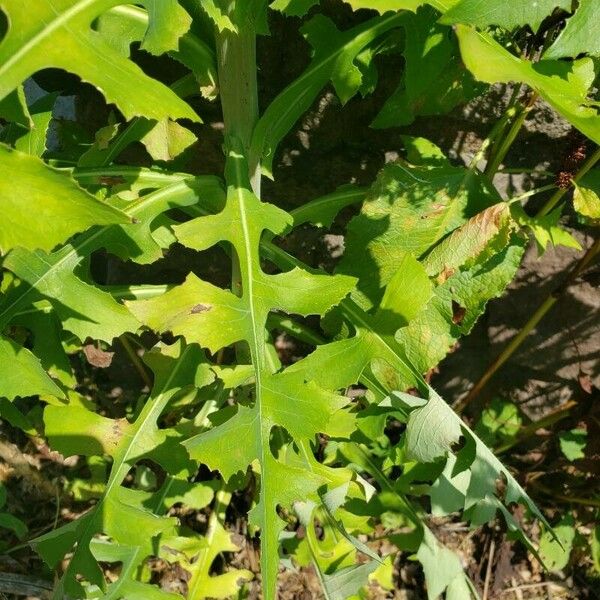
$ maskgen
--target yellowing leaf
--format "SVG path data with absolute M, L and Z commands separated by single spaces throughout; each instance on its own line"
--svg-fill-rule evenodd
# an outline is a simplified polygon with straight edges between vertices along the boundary
M 575 210 L 587 220 L 596 224 L 600 224 L 600 198 L 599 194 L 600 186 L 600 179 L 598 171 L 592 171 L 578 183 L 574 183 L 574 193 L 573 200 Z
M 360 214 L 350 222 L 346 239 L 346 250 L 337 271 L 359 277 L 357 300 L 365 307 L 370 307 L 380 299 L 384 288 L 395 273 L 404 254 L 409 253 L 419 258 L 444 236 L 489 205 L 498 203 L 501 197 L 477 172 L 444 164 L 438 167 L 409 165 L 403 161 L 386 165 L 368 194 Z

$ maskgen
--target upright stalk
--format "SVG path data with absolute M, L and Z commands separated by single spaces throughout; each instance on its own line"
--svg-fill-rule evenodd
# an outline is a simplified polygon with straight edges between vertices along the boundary
M 516 116 L 506 135 L 497 146 L 494 150 L 493 154 L 485 168 L 485 173 L 488 177 L 493 178 L 512 146 L 536 100 L 539 97 L 537 93 L 532 92 L 527 103 L 521 107 Z
M 247 0 L 226 0 L 226 12 L 239 29 L 236 33 L 229 30 L 216 31 L 216 43 L 219 90 L 224 124 L 225 154 L 228 155 L 231 138 L 236 138 L 248 156 L 253 132 L 259 116 L 256 54 L 256 31 L 253 22 L 236 23 L 235 15 L 237 2 Z M 232 292 L 239 296 L 242 292 L 242 278 L 239 260 L 236 252 L 232 252 Z M 259 164 L 249 165 L 250 184 L 255 195 L 260 198 L 261 177 Z M 237 343 L 236 352 L 239 362 L 249 362 L 251 357 L 245 345 Z
M 248 156 L 252 135 L 259 116 L 256 57 L 256 29 L 251 21 L 238 24 L 238 32 L 226 30 L 216 32 L 216 41 L 219 87 L 224 123 L 225 146 L 233 135 L 240 141 Z M 250 165 L 250 178 L 253 191 L 260 198 L 260 164 Z M 236 3 L 241 0 L 228 0 L 226 9 L 233 21 Z

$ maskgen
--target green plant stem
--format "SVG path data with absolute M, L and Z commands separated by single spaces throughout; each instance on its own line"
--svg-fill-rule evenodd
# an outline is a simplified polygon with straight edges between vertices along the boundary
M 469 165 L 469 169 L 473 170 L 477 168 L 478 163 L 484 159 L 488 150 L 503 132 L 509 121 L 516 113 L 516 107 L 509 107 L 502 117 L 497 121 L 488 135 L 481 145 L 478 151 L 472 159 Z
M 593 168 L 600 159 L 600 146 L 584 163 L 572 181 L 575 185 L 586 174 Z M 538 217 L 544 216 L 551 212 L 564 196 L 571 188 L 559 188 L 538 213 Z
M 533 189 L 526 192 L 518 196 L 511 198 L 507 201 L 509 204 L 515 202 L 519 202 L 526 199 L 539 194 L 556 189 L 557 186 L 554 184 L 548 184 L 548 185 Z
M 143 363 L 131 344 L 126 334 L 124 334 L 119 337 L 120 342 L 145 385 L 150 389 L 152 388 L 153 382 Z
M 600 252 L 600 238 L 595 241 L 562 284 L 556 288 L 546 297 L 516 336 L 490 365 L 482 376 L 463 399 L 459 400 L 454 407 L 455 411 L 460 414 L 480 393 L 489 381 L 522 344 L 529 334 L 553 307 L 566 290 L 582 273 Z
M 600 508 L 600 501 L 592 498 L 585 498 L 574 496 L 568 496 L 557 493 L 555 489 L 551 489 L 540 483 L 534 480 L 530 482 L 530 485 L 555 499 L 564 503 L 575 504 L 579 504 L 585 506 L 597 507 Z
M 233 136 L 239 139 L 248 157 L 252 135 L 259 116 L 256 56 L 256 32 L 252 23 L 248 22 L 241 25 L 238 33 L 227 30 L 216 33 L 217 62 L 221 104 L 223 112 L 225 142 Z M 256 196 L 260 197 L 260 164 L 249 165 L 252 189 Z M 237 0 L 227 0 L 227 12 L 232 15 Z
M 240 25 L 237 33 L 226 29 L 216 33 L 217 67 L 221 102 L 224 123 L 225 151 L 227 155 L 231 140 L 235 138 L 242 146 L 246 156 L 248 156 L 253 132 L 259 117 L 256 54 L 256 32 L 252 23 L 248 22 Z M 232 279 L 231 288 L 234 294 L 240 296 L 242 292 L 242 278 L 238 255 L 233 251 L 231 255 L 232 267 Z M 250 184 L 255 195 L 260 198 L 261 186 L 260 164 L 249 165 Z M 239 362 L 250 362 L 250 354 L 245 344 L 236 344 L 236 354 Z M 225 0 L 226 12 L 233 17 L 238 0 Z
M 501 116 L 502 127 L 498 134 L 498 138 L 505 134 L 506 131 L 510 124 L 510 120 L 516 115 L 517 106 L 520 93 L 524 84 L 518 83 L 514 87 L 508 103 L 503 115 Z M 497 150 L 497 143 L 492 147 L 488 157 L 488 164 Z
M 513 106 L 513 110 L 514 119 L 506 135 L 494 150 L 493 154 L 485 168 L 484 172 L 490 179 L 494 177 L 501 163 L 502 163 L 520 131 L 527 116 L 538 97 L 538 93 L 532 92 L 527 103 L 518 110 Z M 506 112 L 508 114 L 511 109 Z

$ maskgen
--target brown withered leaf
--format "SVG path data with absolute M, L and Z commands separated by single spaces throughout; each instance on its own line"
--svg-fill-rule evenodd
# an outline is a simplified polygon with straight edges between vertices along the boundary
M 107 368 L 111 365 L 115 352 L 106 352 L 92 344 L 87 344 L 83 346 L 83 351 L 89 364 L 99 368 Z

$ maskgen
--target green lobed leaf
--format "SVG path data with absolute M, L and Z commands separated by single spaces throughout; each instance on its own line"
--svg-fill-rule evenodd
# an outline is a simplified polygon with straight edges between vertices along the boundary
M 106 42 L 124 57 L 130 57 L 130 48 L 132 43 L 144 40 L 149 25 L 150 19 L 147 11 L 140 7 L 131 5 L 120 5 L 115 7 L 101 15 L 96 22 L 96 29 Z M 209 98 L 214 98 L 216 94 L 217 82 L 217 71 L 215 54 L 212 48 L 206 43 L 193 31 L 184 31 L 176 43 L 167 48 L 170 56 L 190 69 L 194 75 L 200 87 L 202 94 Z M 167 27 L 165 31 L 171 36 L 175 31 Z
M 9 321 L 18 310 L 41 298 L 46 298 L 51 302 L 65 329 L 76 335 L 83 342 L 88 337 L 109 342 L 126 331 L 136 331 L 139 327 L 139 323 L 122 304 L 118 303 L 110 294 L 82 280 L 73 272 L 83 257 L 76 254 L 71 244 L 66 247 L 49 255 L 40 251 L 32 252 L 19 248 L 12 251 L 4 261 L 4 267 L 11 271 L 21 279 L 21 283 L 7 293 L 0 307 L 0 320 Z
M 345 315 L 352 324 L 356 334 L 347 338 L 319 346 L 313 353 L 288 368 L 288 372 L 302 373 L 305 378 L 316 381 L 320 386 L 333 390 L 344 388 L 357 382 L 368 367 L 374 364 L 383 386 L 392 388 L 399 380 L 408 385 L 419 385 L 418 375 L 406 361 L 404 350 L 396 341 L 397 331 L 409 324 L 427 303 L 432 293 L 430 281 L 422 266 L 410 254 L 405 254 L 398 264 L 398 269 L 388 286 L 377 310 L 372 315 L 362 311 L 359 306 L 346 299 L 342 304 Z
M 200 538 L 179 537 L 174 539 L 169 539 L 164 542 L 169 554 L 175 550 L 179 551 L 176 561 L 187 571 L 192 575 L 188 583 L 188 596 L 197 600 L 208 598 L 226 599 L 236 595 L 242 583 L 253 580 L 253 573 L 245 569 L 231 569 L 219 574 L 212 573 L 215 560 L 224 553 L 240 551 L 240 547 L 232 541 L 232 535 L 225 527 L 225 512 L 232 494 L 224 490 L 219 490 L 216 494 L 216 500 L 209 517 L 208 528 L 204 537 Z
M 20 346 L 8 338 L 0 336 L 0 397 L 12 400 L 18 397 L 24 397 L 42 395 L 48 395 L 60 398 L 64 398 L 64 393 L 52 380 L 46 373 L 38 358 L 28 350 Z
M 534 237 L 537 245 L 539 255 L 542 255 L 547 249 L 549 244 L 555 247 L 560 245 L 581 250 L 581 246 L 577 239 L 570 233 L 559 225 L 563 208 L 562 204 L 546 215 L 539 217 L 529 217 L 520 206 L 512 205 L 511 210 L 518 223 L 530 230 Z
M 538 0 L 534 1 L 512 0 L 506 0 L 502 2 L 498 2 L 487 0 L 461 0 L 442 16 L 441 22 L 449 24 L 460 23 L 485 28 L 491 25 L 497 25 L 509 30 L 522 26 L 529 25 L 534 32 L 538 30 L 543 20 L 557 8 L 569 11 L 572 4 L 571 0 Z
M 169 117 L 199 120 L 195 112 L 164 85 L 145 75 L 139 67 L 113 50 L 91 26 L 95 18 L 116 5 L 126 3 L 121 0 L 38 0 L 34 14 L 29 6 L 18 0 L 1 0 L 0 7 L 8 16 L 9 28 L 0 45 L 0 99 L 4 98 L 29 77 L 44 68 L 56 67 L 75 74 L 98 88 L 105 96 L 108 102 L 114 102 L 128 119 L 141 115 L 159 120 Z M 172 48 L 188 22 L 176 0 L 163 0 L 159 2 L 143 0 L 151 15 L 144 43 L 152 51 L 164 51 Z M 136 89 L 136 94 L 130 94 L 130 89 Z M 121 81 L 127 81 L 127 86 L 121 85 Z M 168 27 L 161 26 L 166 22 L 170 23 Z M 113 77 L 115 72 L 119 74 L 118 78 Z
M 277 506 L 290 506 L 293 501 L 310 497 L 324 480 L 322 476 L 299 463 L 292 466 L 283 464 L 271 453 L 270 440 L 273 428 L 282 427 L 298 444 L 311 441 L 317 433 L 327 431 L 330 418 L 348 400 L 320 389 L 300 375 L 285 372 L 274 374 L 268 350 L 265 326 L 270 311 L 277 310 L 305 315 L 322 313 L 344 298 L 355 284 L 351 277 L 317 275 L 300 271 L 268 275 L 261 269 L 259 247 L 264 230 L 280 235 L 292 222 L 291 216 L 272 205 L 263 203 L 250 191 L 247 162 L 238 149 L 229 152 L 226 171 L 228 187 L 227 201 L 222 211 L 215 215 L 200 217 L 175 228 L 178 240 L 188 246 L 201 251 L 223 241 L 231 242 L 239 261 L 241 277 L 239 296 L 190 276 L 184 284 L 155 299 L 127 303 L 135 315 L 158 331 L 171 330 L 214 351 L 240 340 L 246 340 L 251 354 L 256 380 L 253 406 L 238 405 L 235 414 L 223 423 L 186 441 L 185 445 L 191 456 L 220 471 L 226 480 L 253 465 L 260 473 L 260 500 L 250 513 L 250 521 L 261 529 L 261 555 L 265 598 L 273 598 L 278 560 L 278 538 L 284 524 L 276 513 Z
M 321 15 L 317 15 L 302 28 L 303 33 L 314 49 L 313 59 L 308 68 L 273 100 L 259 120 L 254 130 L 249 159 L 250 164 L 260 163 L 265 175 L 272 176 L 272 167 L 277 146 L 299 118 L 308 110 L 322 88 L 331 80 L 342 102 L 348 101 L 360 89 L 362 82 L 362 74 L 355 61 L 360 52 L 375 40 L 401 23 L 401 18 L 397 15 L 387 15 L 383 17 L 377 17 L 344 32 L 339 32 L 330 20 Z
M 587 97 L 595 77 L 593 60 L 588 57 L 571 62 L 551 61 L 542 60 L 536 64 L 514 56 L 489 35 L 463 25 L 456 25 L 456 31 L 459 39 L 463 61 L 467 67 L 479 81 L 490 83 L 507 82 L 523 82 L 539 93 L 554 109 L 585 135 L 600 144 L 600 117 L 598 113 L 598 104 Z
M 447 600 L 471 600 L 479 597 L 464 570 L 460 558 L 456 553 L 442 544 L 427 526 L 409 500 L 399 490 L 399 485 L 393 486 L 379 465 L 376 457 L 369 454 L 364 446 L 344 442 L 342 454 L 359 468 L 373 476 L 382 491 L 372 497 L 366 507 L 361 507 L 361 513 L 379 517 L 386 511 L 388 515 L 394 513 L 402 518 L 401 524 L 405 530 L 407 525 L 414 529 L 409 533 L 388 535 L 389 540 L 401 550 L 413 553 L 422 565 L 427 589 L 427 595 L 430 600 L 435 600 L 445 591 Z M 423 401 L 413 396 L 402 395 L 408 400 L 408 407 L 422 405 Z
M 76 576 L 80 574 L 91 584 L 105 589 L 104 576 L 100 568 L 91 543 L 96 533 L 105 533 L 120 548 L 121 560 L 127 567 L 121 571 L 121 577 L 110 585 L 107 591 L 120 598 L 119 591 L 133 586 L 138 590 L 140 584 L 128 582 L 147 556 L 155 554 L 154 538 L 160 534 L 173 534 L 176 519 L 158 516 L 164 499 L 163 493 L 154 510 L 147 506 L 147 492 L 122 487 L 122 482 L 133 465 L 144 458 L 150 459 L 162 466 L 169 474 L 188 477 L 192 466 L 176 432 L 158 427 L 158 420 L 168 404 L 183 390 L 192 386 L 202 387 L 213 380 L 207 368 L 201 376 L 198 369 L 203 369 L 202 352 L 197 346 L 186 346 L 179 342 L 170 347 L 160 347 L 147 355 L 147 361 L 155 373 L 155 381 L 152 393 L 133 422 L 113 421 L 92 413 L 86 416 L 71 406 L 48 406 L 45 412 L 45 421 L 54 444 L 64 450 L 86 454 L 106 451 L 113 459 L 110 475 L 103 495 L 91 510 L 79 519 L 34 540 L 32 544 L 49 565 L 53 566 L 72 550 L 73 555 L 59 583 L 55 588 L 53 598 L 60 600 L 66 596 L 84 597 L 84 591 Z
M 0 145 L 0 170 L 11 174 L 11 178 L 3 178 L 0 182 L 0 197 L 2 198 L 3 216 L 0 226 L 0 252 L 5 253 L 14 248 L 50 250 L 75 234 L 86 230 L 95 225 L 105 225 L 131 222 L 129 218 L 122 212 L 99 201 L 79 187 L 71 178 L 46 165 L 36 157 Z
M 229 14 L 221 7 L 219 0 L 204 0 L 199 4 L 209 17 L 214 23 L 217 29 L 221 32 L 228 30 L 233 32 L 237 32 L 237 27 L 231 19 Z
M 405 33 L 405 44 L 403 52 L 405 67 L 400 85 L 389 97 L 371 125 L 378 128 L 407 125 L 411 124 L 417 116 L 427 116 L 447 113 L 457 105 L 470 99 L 480 93 L 482 86 L 477 85 L 462 63 L 458 43 L 452 28 L 438 24 L 439 13 L 430 7 L 423 7 L 414 14 L 407 13 L 402 20 Z
M 596 57 L 600 56 L 600 22 L 598 18 L 598 6 L 596 0 L 579 0 L 576 12 L 569 18 L 565 27 L 554 42 L 543 55 L 543 59 L 556 59 L 568 57 L 575 58 L 583 54 Z M 569 5 L 566 10 L 571 10 Z
M 580 459 L 585 457 L 584 450 L 588 443 L 587 432 L 585 429 L 580 429 L 576 428 L 569 431 L 561 432 L 559 435 L 559 442 L 560 448 L 565 457 L 570 461 Z
M 431 487 L 430 492 L 433 513 L 439 515 L 462 510 L 473 525 L 480 525 L 493 519 L 498 511 L 502 514 L 510 531 L 515 533 L 533 550 L 533 546 L 507 508 L 512 503 L 521 503 L 543 524 L 551 529 L 542 513 L 510 472 L 493 453 L 444 401 L 430 388 L 428 402 L 421 407 L 412 395 L 392 393 L 392 403 L 396 402 L 411 410 L 406 433 L 406 448 L 409 455 L 421 459 L 446 461 L 444 471 Z M 463 434 L 466 444 L 455 456 L 452 452 L 452 447 Z M 500 479 L 506 483 L 502 498 L 498 494 L 497 483 Z M 425 415 L 430 419 L 433 426 L 423 427 Z M 440 444 L 440 430 L 443 434 Z
M 76 270 L 84 258 L 99 248 L 104 248 L 124 259 L 131 258 L 140 262 L 152 262 L 162 256 L 162 250 L 152 237 L 151 228 L 155 219 L 169 208 L 195 204 L 200 197 L 217 205 L 223 198 L 223 191 L 218 180 L 212 176 L 178 181 L 132 202 L 123 202 L 122 208 L 129 218 L 138 222 L 125 226 L 107 226 L 79 236 L 70 244 L 50 255 L 18 249 L 11 252 L 2 264 L 22 279 L 21 283 L 8 290 L 0 305 L 0 328 L 6 327 L 18 312 L 42 297 L 47 298 L 53 305 L 65 328 L 77 335 L 82 342 L 88 337 L 110 341 L 125 331 L 136 331 L 140 324 L 127 309 L 109 294 L 96 286 L 86 282 L 84 276 Z

